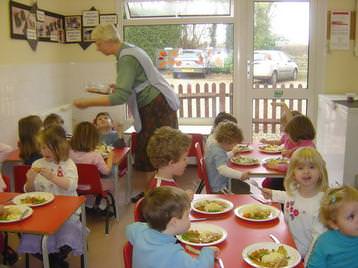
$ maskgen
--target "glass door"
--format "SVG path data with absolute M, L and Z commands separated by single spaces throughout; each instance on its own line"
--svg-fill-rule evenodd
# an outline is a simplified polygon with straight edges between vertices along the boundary
M 285 102 L 290 109 L 298 111 L 309 116 L 313 116 L 312 110 L 308 108 L 313 106 L 313 92 L 310 81 L 310 65 L 312 57 L 310 51 L 310 1 L 273 1 L 269 0 L 265 1 L 251 0 L 248 4 L 249 15 L 247 53 L 247 72 L 246 76 L 247 88 L 246 110 L 251 116 L 247 123 L 251 132 L 249 135 L 255 143 L 262 138 L 274 138 L 279 137 L 282 130 L 280 124 L 280 118 L 283 111 L 280 106 L 275 106 L 276 102 Z

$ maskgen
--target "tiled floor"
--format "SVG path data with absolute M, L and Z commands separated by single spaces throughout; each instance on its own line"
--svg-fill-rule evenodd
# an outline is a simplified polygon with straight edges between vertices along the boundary
M 119 222 L 113 220 L 111 221 L 110 232 L 107 237 L 104 233 L 104 218 L 93 215 L 87 215 L 87 224 L 91 231 L 88 238 L 88 254 L 89 268 L 120 268 L 124 267 L 122 257 L 122 248 L 126 240 L 125 235 L 125 227 L 133 221 L 133 204 L 126 205 L 122 201 L 120 209 L 121 214 Z M 189 166 L 184 175 L 177 179 L 178 184 L 184 189 L 195 189 L 195 183 L 197 183 L 196 170 L 196 166 Z M 147 183 L 146 183 L 144 174 L 133 170 L 133 186 L 134 192 L 142 191 Z M 71 256 L 69 260 L 71 268 L 80 268 L 80 258 Z M 42 263 L 33 257 L 30 257 L 30 268 L 38 268 L 42 267 Z M 11 266 L 16 268 L 25 267 L 23 256 L 16 264 Z M 18 238 L 15 234 L 11 234 L 11 245 L 15 247 L 18 242 Z M 124 200 L 124 193 L 121 193 L 120 200 Z M 124 184 L 123 180 L 120 185 Z

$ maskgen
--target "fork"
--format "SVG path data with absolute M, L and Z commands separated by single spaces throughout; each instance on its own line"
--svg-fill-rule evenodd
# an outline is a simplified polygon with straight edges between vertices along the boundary
M 271 234 L 269 235 L 272 240 L 277 244 L 281 244 L 280 240 L 273 234 Z
M 216 257 L 216 259 L 220 268 L 224 268 L 224 264 L 222 259 L 220 257 Z

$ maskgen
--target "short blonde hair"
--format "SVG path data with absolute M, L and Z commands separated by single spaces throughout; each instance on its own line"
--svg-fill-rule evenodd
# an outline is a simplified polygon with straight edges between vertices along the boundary
M 289 165 L 287 174 L 284 180 L 285 191 L 286 190 L 288 194 L 292 194 L 294 190 L 298 189 L 298 185 L 295 178 L 294 172 L 298 165 L 309 162 L 319 169 L 320 173 L 320 177 L 318 182 L 320 191 L 325 192 L 328 188 L 328 175 L 325 162 L 319 152 L 315 148 L 311 147 L 303 147 L 296 150 L 291 157 Z
M 338 210 L 341 208 L 342 204 L 349 202 L 358 202 L 358 190 L 353 187 L 349 186 L 340 186 L 342 187 L 332 188 L 327 190 L 323 198 L 322 198 L 320 210 L 320 214 L 319 214 L 321 222 L 329 228 L 331 228 L 330 223 L 336 223 Z
M 106 41 L 121 42 L 120 34 L 119 33 L 115 26 L 112 24 L 101 24 L 97 26 L 96 26 L 94 30 L 92 31 L 91 36 L 93 40 L 98 41 Z
M 156 130 L 149 140 L 147 147 L 147 152 L 149 159 L 155 169 L 164 167 L 168 165 L 170 161 L 177 162 L 180 158 L 189 148 L 191 144 L 191 138 L 179 130 L 166 126 L 160 128 Z
M 243 139 L 243 135 L 242 132 L 236 124 L 232 122 L 228 121 L 224 121 L 224 122 L 219 123 L 217 127 L 215 128 L 214 133 L 215 140 L 219 143 L 234 144 L 241 143 Z

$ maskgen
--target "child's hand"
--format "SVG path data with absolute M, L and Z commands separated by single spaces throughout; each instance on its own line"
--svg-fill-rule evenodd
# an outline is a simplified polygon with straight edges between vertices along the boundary
M 265 199 L 272 199 L 272 190 L 267 188 L 261 188 L 262 195 L 263 195 Z
M 268 144 L 268 140 L 264 138 L 263 137 L 260 141 L 260 143 L 266 144 L 267 142 Z
M 209 248 L 211 248 L 214 252 L 214 256 L 215 258 L 219 257 L 220 253 L 220 249 L 218 247 L 214 246 L 210 246 Z
M 232 150 L 232 151 L 233 156 L 237 156 L 236 157 L 240 154 L 240 146 L 239 145 L 235 145 Z
M 249 172 L 246 172 L 242 173 L 242 174 L 240 178 L 240 180 L 244 181 L 245 180 L 249 179 Z
M 54 174 L 51 172 L 52 171 L 46 168 L 42 168 L 40 172 L 41 175 L 50 181 L 52 181 L 54 177 Z
M 289 150 L 283 149 L 285 150 L 282 150 L 281 154 L 284 158 L 285 157 L 289 158 L 291 155 L 292 151 L 290 150 Z
M 26 174 L 27 180 L 31 182 L 33 182 L 35 178 L 40 171 L 42 169 L 37 167 L 36 169 L 34 168 L 29 169 Z M 40 169 L 40 170 L 36 170 L 39 169 Z

